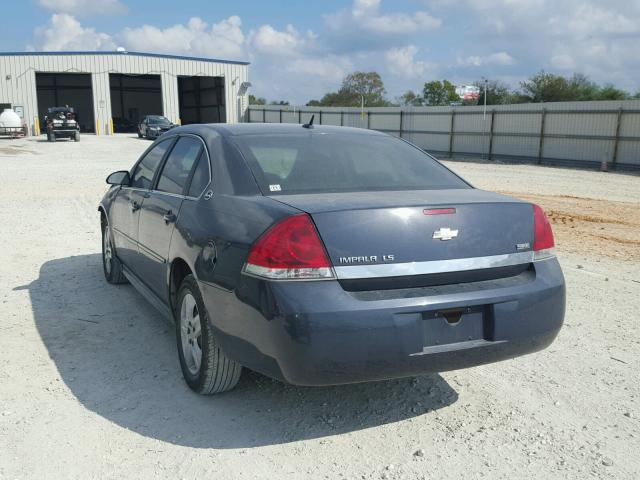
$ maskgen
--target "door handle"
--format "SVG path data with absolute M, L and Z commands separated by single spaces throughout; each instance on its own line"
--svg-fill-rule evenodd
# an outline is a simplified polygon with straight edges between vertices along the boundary
M 141 208 L 141 205 L 136 201 L 134 200 L 130 202 L 131 206 L 132 213 L 133 212 L 135 212 Z
M 172 211 L 169 210 L 163 217 L 164 220 L 166 224 L 173 223 L 176 221 L 176 215 L 173 214 Z

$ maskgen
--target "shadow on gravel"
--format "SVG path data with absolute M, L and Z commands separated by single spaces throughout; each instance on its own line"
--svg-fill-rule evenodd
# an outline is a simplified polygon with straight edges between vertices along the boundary
M 16 288 L 29 290 L 37 329 L 65 384 L 85 407 L 116 424 L 145 436 L 179 445 L 203 448 L 240 448 L 284 443 L 351 432 L 416 417 L 451 404 L 457 400 L 457 393 L 437 374 L 408 379 L 325 388 L 297 387 L 283 384 L 253 372 L 245 372 L 237 389 L 219 396 L 205 397 L 192 393 L 183 381 L 178 364 L 173 327 L 165 320 L 129 285 L 111 286 L 103 279 L 100 254 L 55 259 L 42 265 L 39 278 L 27 286 Z

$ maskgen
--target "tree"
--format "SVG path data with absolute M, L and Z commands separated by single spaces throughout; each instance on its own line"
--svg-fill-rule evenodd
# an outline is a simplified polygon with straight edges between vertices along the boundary
M 424 99 L 412 90 L 407 90 L 404 94 L 400 96 L 398 100 L 401 106 L 420 106 L 424 104 Z
M 589 80 L 589 78 L 582 74 L 574 74 L 568 81 L 568 90 L 566 96 L 566 101 L 582 101 L 597 100 L 599 96 L 600 88 L 597 84 Z
M 436 106 L 440 106 L 449 105 L 453 102 L 459 102 L 461 97 L 456 93 L 454 84 L 447 80 L 439 81 L 438 79 L 430 82 L 425 83 L 423 91 L 424 95 L 424 100 L 427 105 Z
M 349 95 L 339 91 L 340 92 L 330 92 L 326 94 L 319 100 L 312 100 L 307 103 L 307 106 L 354 106 L 355 98 L 353 95 Z
M 277 101 L 275 100 L 268 103 L 271 105 L 278 105 L 285 106 L 290 105 L 289 101 L 281 100 Z
M 569 82 L 564 77 L 540 71 L 539 73 L 533 76 L 527 81 L 521 83 L 524 95 L 529 98 L 531 102 L 535 103 L 544 102 L 549 102 L 566 101 L 571 99 Z
M 607 84 L 599 90 L 598 94 L 599 100 L 627 100 L 632 98 L 628 92 L 615 88 L 612 84 Z M 640 98 L 640 92 L 634 97 L 636 98 Z
M 630 94 L 609 84 L 601 86 L 590 80 L 585 75 L 579 74 L 574 74 L 571 78 L 566 78 L 558 75 L 550 74 L 542 71 L 532 77 L 526 82 L 522 82 L 523 94 L 532 102 L 588 101 L 599 100 L 623 100 L 631 98 Z
M 370 72 L 355 72 L 346 76 L 343 80 L 341 88 L 339 92 L 348 97 L 356 97 L 360 102 L 364 96 L 364 105 L 369 107 L 384 106 L 388 106 L 389 102 L 384 97 L 386 90 L 383 82 L 380 76 L 376 71 Z
M 487 105 L 497 105 L 514 103 L 514 96 L 506 84 L 498 80 L 488 80 L 486 84 Z M 474 82 L 474 85 L 480 89 L 480 96 L 476 104 L 479 105 L 484 105 L 485 86 L 485 82 L 481 80 Z
M 346 76 L 343 80 L 340 89 L 336 92 L 330 92 L 326 94 L 319 100 L 312 100 L 307 104 L 310 106 L 360 106 L 364 97 L 364 105 L 368 107 L 390 106 L 392 104 L 384 98 L 386 91 L 380 75 L 376 72 L 355 72 Z
M 266 105 L 266 99 L 261 97 L 257 98 L 257 97 L 251 94 L 249 96 L 249 105 Z

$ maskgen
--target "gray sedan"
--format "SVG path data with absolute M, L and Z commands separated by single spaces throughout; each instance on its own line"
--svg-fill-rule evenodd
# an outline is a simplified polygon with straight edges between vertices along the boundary
M 554 251 L 554 240 L 549 221 L 539 206 L 510 197 L 476 189 L 420 149 L 400 139 L 370 130 L 308 125 L 244 124 L 236 125 L 196 125 L 174 128 L 157 139 L 128 171 L 114 172 L 107 180 L 112 186 L 99 204 L 104 271 L 108 283 L 129 282 L 176 325 L 177 349 L 185 381 L 194 391 L 205 394 L 222 392 L 235 386 L 244 367 L 296 385 L 325 385 L 379 380 L 463 368 L 532 353 L 551 344 L 562 325 L 565 308 L 565 282 Z

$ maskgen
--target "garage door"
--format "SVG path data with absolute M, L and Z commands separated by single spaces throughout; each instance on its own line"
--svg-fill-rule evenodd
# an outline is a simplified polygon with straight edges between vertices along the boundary
M 135 132 L 139 121 L 147 115 L 163 115 L 161 80 L 159 75 L 142 75 L 110 74 L 110 87 L 112 115 L 114 126 L 114 131 L 118 133 Z
M 178 78 L 180 119 L 182 124 L 201 123 L 226 123 L 225 91 L 225 79 L 221 77 L 193 76 L 191 77 L 182 76 Z
M 73 107 L 82 132 L 95 132 L 95 125 L 91 74 L 85 73 L 72 73 L 36 72 L 36 87 L 38 106 L 38 110 L 41 126 L 44 125 L 44 117 L 47 113 L 48 108 L 69 106 Z

